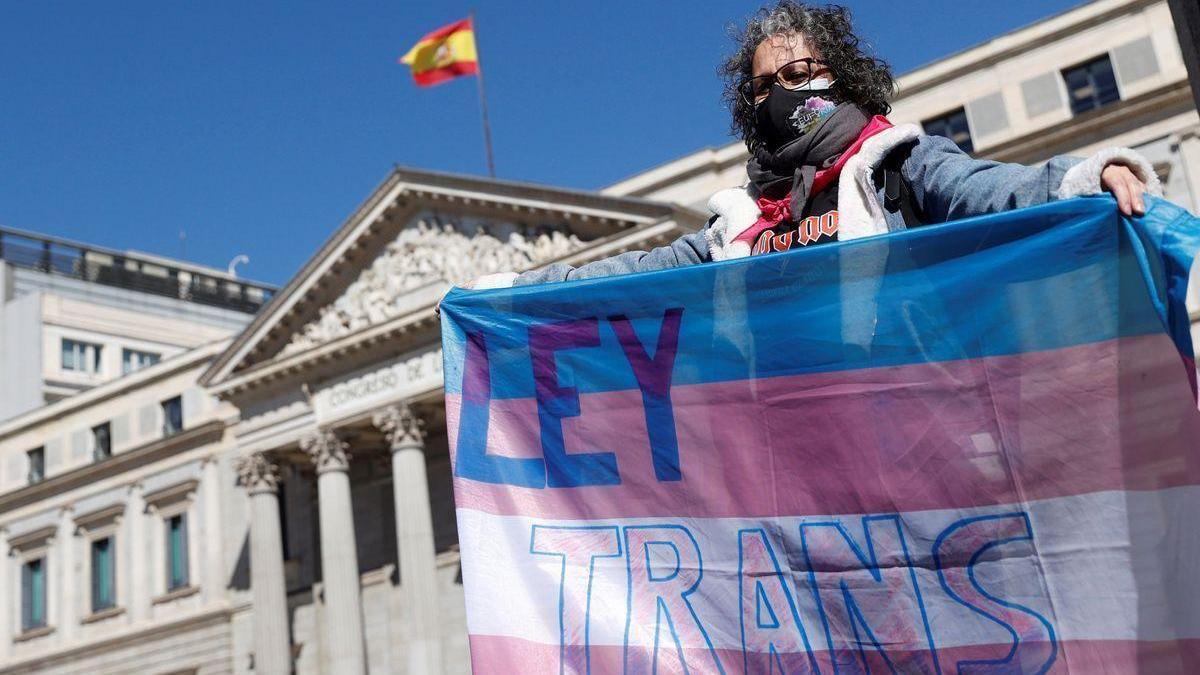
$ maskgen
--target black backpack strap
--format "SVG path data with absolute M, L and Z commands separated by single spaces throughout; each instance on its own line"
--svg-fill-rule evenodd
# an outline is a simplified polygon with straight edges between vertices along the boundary
M 900 213 L 907 228 L 919 227 L 925 224 L 920 207 L 907 180 L 904 179 L 901 168 L 913 148 L 911 143 L 896 148 L 886 156 L 874 176 L 876 185 L 884 188 L 884 209 L 890 213 Z

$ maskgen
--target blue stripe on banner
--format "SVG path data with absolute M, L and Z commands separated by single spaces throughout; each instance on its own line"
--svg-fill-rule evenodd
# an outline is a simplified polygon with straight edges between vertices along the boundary
M 1181 351 L 1191 356 L 1187 317 L 1182 305 L 1189 263 L 1200 241 L 1200 221 L 1170 203 L 1152 199 L 1146 217 L 1121 218 L 1112 199 L 1087 197 L 876 237 L 739 260 L 664 271 L 491 291 L 452 291 L 442 303 L 446 390 L 461 392 L 466 334 L 481 335 L 491 369 L 492 398 L 533 397 L 537 371 L 544 387 L 596 391 L 635 389 L 652 390 L 656 367 L 670 367 L 667 386 L 984 357 L 1060 348 L 1163 331 L 1167 326 Z M 664 348 L 675 350 L 668 365 L 653 352 Z M 536 349 L 529 348 L 532 327 Z

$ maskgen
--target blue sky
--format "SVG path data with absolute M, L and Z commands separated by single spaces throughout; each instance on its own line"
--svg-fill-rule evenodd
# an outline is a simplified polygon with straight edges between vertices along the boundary
M 130 248 L 222 267 L 239 252 L 251 256 L 242 275 L 283 284 L 396 164 L 474 174 L 486 173 L 474 80 L 467 78 L 420 90 L 396 59 L 424 33 L 466 15 L 471 5 L 463 2 L 318 2 L 309 0 L 172 2 L 132 0 L 111 3 L 42 1 L 0 4 L 0 224 L 122 249 Z M 564 2 L 479 0 L 476 4 L 478 44 L 486 78 L 498 176 L 592 190 L 700 148 L 730 141 L 715 68 L 730 46 L 725 27 L 755 10 L 757 3 L 724 0 Z M 955 0 L 851 1 L 859 33 L 900 73 L 1078 4 L 1078 0 L 1008 0 L 1000 4 Z

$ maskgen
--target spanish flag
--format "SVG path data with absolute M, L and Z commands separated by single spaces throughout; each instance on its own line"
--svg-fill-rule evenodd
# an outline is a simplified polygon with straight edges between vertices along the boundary
M 415 82 L 419 87 L 431 86 L 459 76 L 478 74 L 478 62 L 472 20 L 468 18 L 443 27 L 426 35 L 401 58 L 400 62 L 411 66 Z

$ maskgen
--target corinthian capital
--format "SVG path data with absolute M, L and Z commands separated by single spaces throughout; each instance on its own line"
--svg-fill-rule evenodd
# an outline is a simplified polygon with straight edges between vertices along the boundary
M 395 405 L 389 406 L 375 413 L 373 417 L 373 424 L 387 436 L 390 446 L 393 451 L 409 447 L 424 447 L 424 422 L 412 409 L 406 402 Z
M 327 471 L 346 471 L 349 467 L 348 443 L 340 439 L 333 430 L 326 429 L 320 429 L 300 439 L 301 450 L 310 456 L 318 474 Z
M 252 494 L 259 492 L 274 492 L 278 489 L 279 477 L 279 467 L 269 459 L 265 453 L 259 452 L 237 459 L 234 464 L 234 468 L 237 474 L 237 484 L 244 487 Z

